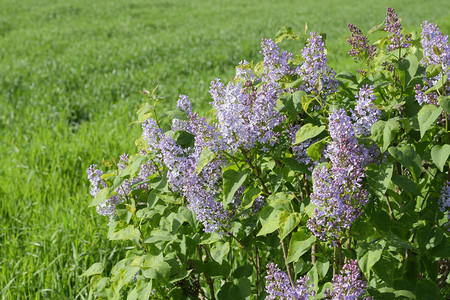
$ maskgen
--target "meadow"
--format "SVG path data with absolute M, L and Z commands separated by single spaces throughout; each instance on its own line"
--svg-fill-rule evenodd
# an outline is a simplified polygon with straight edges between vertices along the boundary
M 173 107 L 180 93 L 189 95 L 196 110 L 201 110 L 211 100 L 208 92 L 210 81 L 218 77 L 225 81 L 232 76 L 235 66 L 242 60 L 260 59 L 259 46 L 262 38 L 273 38 L 278 28 L 288 25 L 301 33 L 306 22 L 310 31 L 326 32 L 329 64 L 338 71 L 358 68 L 347 55 L 347 23 L 352 22 L 365 31 L 382 21 L 388 6 L 393 6 L 403 18 L 405 30 L 417 30 L 423 20 L 435 21 L 446 35 L 450 33 L 450 8 L 443 0 L 421 1 L 348 1 L 344 7 L 340 1 L 325 0 L 317 2 L 307 1 L 204 1 L 143 1 L 99 1 L 3 0 L 0 4 L 0 214 L 0 297 L 4 299 L 84 299 L 89 297 L 89 284 L 86 278 L 78 276 L 94 262 L 103 261 L 109 267 L 120 259 L 127 245 L 109 242 L 106 238 L 108 220 L 89 207 L 90 197 L 85 170 L 90 165 L 114 158 L 125 152 L 132 152 L 135 148 L 131 137 L 140 137 L 140 125 L 130 124 L 135 118 L 135 109 L 143 99 L 138 92 L 158 85 L 158 94 L 167 98 L 166 107 Z M 295 43 L 288 43 L 286 47 L 296 47 Z

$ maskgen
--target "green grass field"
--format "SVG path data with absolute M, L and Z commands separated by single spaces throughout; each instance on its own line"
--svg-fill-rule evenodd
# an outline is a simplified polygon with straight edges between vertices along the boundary
M 346 54 L 347 23 L 352 22 L 365 31 L 382 22 L 387 6 L 393 6 L 403 18 L 403 25 L 409 30 L 418 29 L 423 20 L 435 21 L 447 35 L 450 31 L 450 7 L 442 0 L 418 1 L 346 1 L 323 0 L 316 4 L 311 1 L 230 0 L 216 1 L 197 0 L 191 1 L 168 0 L 164 1 L 74 0 L 61 1 L 1 0 L 0 6 L 0 299 L 85 299 L 89 293 L 88 280 L 78 276 L 94 262 L 102 261 L 110 266 L 120 258 L 126 245 L 106 241 L 107 219 L 96 214 L 95 208 L 88 208 L 90 198 L 85 170 L 90 164 L 134 150 L 134 141 L 140 134 L 139 125 L 128 125 L 134 118 L 134 109 L 143 100 L 138 92 L 144 88 L 151 89 L 159 83 L 159 94 L 169 99 L 165 107 L 173 107 L 180 93 L 189 95 L 196 109 L 206 111 L 209 100 L 209 82 L 215 78 L 230 79 L 239 60 L 260 60 L 259 45 L 262 38 L 273 38 L 279 26 L 288 25 L 300 32 L 307 21 L 310 31 L 326 32 L 330 65 L 339 71 L 358 68 Z M 291 50 L 298 46 L 290 44 Z

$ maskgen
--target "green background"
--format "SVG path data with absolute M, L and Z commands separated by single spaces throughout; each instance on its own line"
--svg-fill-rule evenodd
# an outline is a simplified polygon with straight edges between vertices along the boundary
M 91 200 L 85 170 L 92 163 L 100 164 L 103 159 L 116 158 L 124 152 L 135 153 L 134 140 L 140 136 L 139 125 L 129 125 L 134 119 L 134 110 L 143 100 L 138 91 L 152 89 L 159 83 L 158 94 L 168 99 L 163 108 L 173 108 L 180 93 L 189 95 L 196 110 L 208 111 L 209 84 L 215 77 L 226 81 L 233 76 L 235 66 L 242 60 L 259 60 L 261 38 L 273 38 L 278 28 L 288 24 L 297 32 L 302 32 L 306 22 L 310 31 L 326 32 L 329 64 L 338 71 L 354 70 L 358 67 L 347 54 L 347 23 L 352 22 L 366 32 L 383 21 L 387 6 L 393 6 L 403 19 L 402 25 L 408 30 L 419 30 L 423 20 L 435 21 L 446 35 L 450 30 L 450 7 L 445 0 L 435 1 L 284 1 L 259 0 L 255 1 L 174 1 L 75 0 L 61 1 L 1 0 L 0 5 L 0 297 L 5 299 L 40 298 L 63 299 L 85 299 L 89 292 L 88 280 L 78 276 L 94 262 L 101 261 L 110 267 L 119 259 L 127 245 L 106 241 L 107 219 L 96 214 L 95 208 L 87 206 Z M 303 44 L 291 42 L 285 46 L 298 53 Z

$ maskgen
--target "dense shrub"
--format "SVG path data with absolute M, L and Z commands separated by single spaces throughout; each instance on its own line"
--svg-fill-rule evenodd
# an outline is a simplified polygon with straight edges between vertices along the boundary
M 275 40 L 265 39 L 261 43 L 263 61 L 256 63 L 243 61 L 236 68 L 236 75 L 230 82 L 212 81 L 210 91 L 213 118 L 207 119 L 194 112 L 189 98 L 181 94 L 176 110 L 160 113 L 157 106 L 163 99 L 156 96 L 156 90 L 142 92 L 149 99 L 136 111 L 144 133 L 136 142 L 138 154 L 121 156 L 115 167 L 104 173 L 94 165 L 87 170 L 92 186 L 93 205 L 99 213 L 110 218 L 108 237 L 112 240 L 127 240 L 133 242 L 125 257 L 110 270 L 105 270 L 100 263 L 94 265 L 83 274 L 91 277 L 91 292 L 99 298 L 254 299 L 439 299 L 449 296 L 448 280 L 450 248 L 448 239 L 449 177 L 449 153 L 448 114 L 450 110 L 450 44 L 434 23 L 423 22 L 421 34 L 404 34 L 398 16 L 392 8 L 388 8 L 386 21 L 368 32 L 385 32 L 373 45 L 358 27 L 350 23 L 349 54 L 362 65 L 357 74 L 337 73 L 326 64 L 325 35 L 316 33 L 296 35 L 290 27 L 280 28 Z M 278 44 L 283 41 L 306 44 L 298 55 L 281 50 Z

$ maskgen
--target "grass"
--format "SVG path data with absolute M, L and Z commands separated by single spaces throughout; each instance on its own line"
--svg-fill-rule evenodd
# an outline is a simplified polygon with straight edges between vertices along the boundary
M 101 260 L 110 266 L 120 259 L 125 245 L 110 242 L 105 238 L 107 220 L 88 207 L 90 200 L 85 170 L 90 164 L 134 150 L 134 139 L 140 135 L 139 125 L 128 125 L 134 118 L 134 109 L 142 100 L 138 92 L 144 88 L 151 89 L 159 83 L 158 93 L 169 99 L 165 107 L 173 107 L 180 93 L 189 95 L 196 109 L 207 110 L 209 82 L 217 77 L 226 80 L 232 77 L 234 66 L 242 60 L 259 60 L 259 45 L 262 38 L 273 38 L 279 26 L 288 25 L 301 32 L 306 21 L 311 31 L 326 32 L 330 65 L 339 70 L 356 69 L 356 65 L 346 55 L 347 22 L 352 22 L 365 31 L 383 20 L 387 6 L 393 6 L 402 17 L 406 29 L 417 29 L 423 20 L 435 21 L 447 35 L 450 30 L 450 15 L 442 0 L 420 1 L 349 1 L 343 7 L 341 1 L 324 0 L 315 4 L 311 1 L 230 0 L 164 1 L 75 0 L 61 1 L 2 0 L 0 14 L 0 174 L 0 297 L 7 299 L 83 299 L 89 297 L 88 279 L 78 276 L 93 263 Z M 300 47 L 289 43 L 290 50 Z

